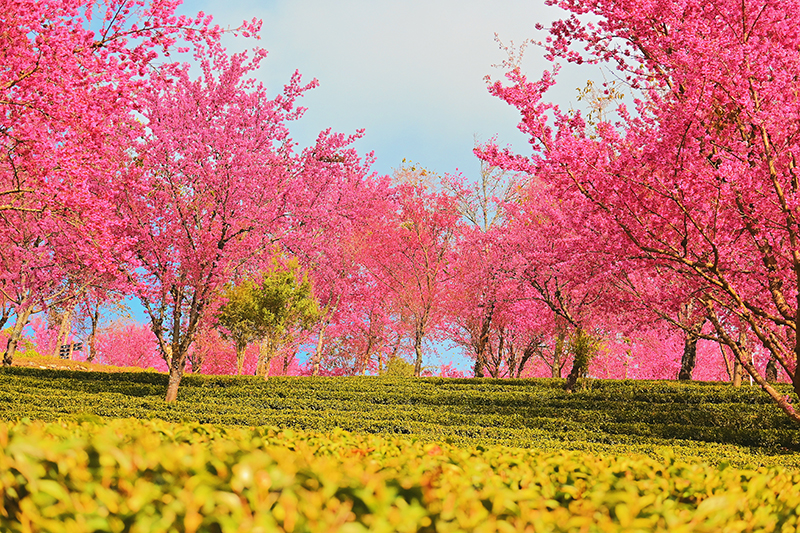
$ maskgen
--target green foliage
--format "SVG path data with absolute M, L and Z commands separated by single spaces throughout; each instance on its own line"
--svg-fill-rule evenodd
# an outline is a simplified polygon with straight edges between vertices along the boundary
M 569 339 L 569 350 L 577 361 L 579 361 L 578 366 L 583 370 L 583 374 L 585 374 L 591 361 L 600 351 L 602 344 L 602 338 L 588 333 L 583 329 L 577 329 Z
M 383 375 L 394 377 L 414 377 L 414 365 L 399 357 L 394 357 L 388 361 Z
M 588 371 L 591 360 L 599 353 L 603 341 L 600 337 L 587 333 L 583 328 L 578 328 L 569 338 L 569 350 L 573 357 L 573 365 L 570 373 L 566 381 L 565 390 L 569 392 L 573 391 L 578 379 L 585 377 Z
M 221 308 L 216 318 L 223 335 L 235 343 L 237 354 L 237 371 L 241 373 L 245 349 L 251 342 L 262 341 L 259 369 L 262 373 L 268 369 L 268 362 L 281 346 L 290 340 L 296 329 L 308 329 L 319 320 L 321 313 L 318 303 L 313 294 L 312 286 L 306 274 L 301 272 L 298 262 L 294 259 L 282 264 L 273 258 L 273 265 L 270 271 L 262 273 L 258 279 L 247 279 L 236 285 L 227 285 L 222 296 L 228 301 Z
M 800 471 L 777 468 L 755 470 L 687 463 L 669 454 L 655 459 L 629 454 L 615 457 L 592 453 L 511 449 L 494 445 L 459 447 L 414 439 L 354 434 L 339 430 L 325 432 L 167 423 L 159 421 L 117 420 L 106 422 L 32 422 L 0 423 L 0 482 L 4 504 L 0 512 L 0 531 L 44 533 L 214 531 L 226 533 L 258 531 L 441 532 L 549 531 L 554 532 L 692 532 L 797 531 L 800 500 Z
M 297 260 L 291 260 L 283 264 L 274 259 L 272 269 L 264 273 L 257 279 L 244 280 L 239 284 L 226 287 L 224 295 L 228 301 L 221 309 L 218 315 L 218 322 L 234 336 L 253 341 L 269 336 L 280 337 L 293 327 L 307 329 L 319 319 L 320 311 L 317 301 L 314 297 L 311 283 L 306 274 L 302 273 Z
M 216 317 L 223 338 L 233 341 L 237 349 L 244 348 L 249 344 L 258 340 L 264 335 L 265 325 L 259 322 L 259 316 L 255 299 L 256 291 L 255 283 L 250 280 L 246 280 L 238 285 L 228 284 L 223 291 L 221 296 L 227 301 L 220 309 Z
M 553 450 L 566 449 L 618 454 L 639 453 L 658 458 L 668 448 L 681 457 L 712 462 L 728 461 L 741 466 L 800 465 L 800 435 L 791 420 L 782 413 L 762 390 L 748 387 L 734 388 L 727 384 L 594 380 L 591 387 L 568 395 L 563 389 L 563 379 L 517 380 L 365 377 L 351 378 L 270 378 L 189 375 L 184 378 L 177 402 L 168 405 L 162 400 L 168 376 L 155 373 L 128 373 L 110 374 L 11 367 L 0 370 L 0 419 L 17 420 L 26 417 L 51 421 L 91 415 L 109 418 L 133 418 L 248 426 L 265 425 L 327 432 L 337 427 L 356 432 L 389 435 L 407 435 L 433 442 L 448 442 L 464 446 L 492 445 Z M 791 393 L 787 385 L 778 386 L 783 393 Z

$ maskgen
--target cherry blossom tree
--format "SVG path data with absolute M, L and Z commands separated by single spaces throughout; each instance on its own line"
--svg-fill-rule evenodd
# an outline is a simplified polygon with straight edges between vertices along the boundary
M 132 171 L 134 185 L 124 191 L 121 203 L 124 216 L 128 219 L 135 260 L 131 262 L 129 276 L 150 319 L 152 328 L 170 370 L 167 401 L 174 401 L 185 366 L 187 354 L 204 314 L 216 297 L 217 290 L 254 251 L 267 245 L 270 239 L 269 222 L 279 218 L 284 208 L 281 197 L 274 197 L 288 179 L 285 170 L 290 146 L 284 122 L 296 115 L 294 100 L 304 90 L 296 76 L 280 97 L 267 99 L 264 88 L 244 79 L 264 56 L 259 51 L 251 61 L 243 54 L 230 57 L 218 50 L 211 58 L 203 58 L 201 80 L 190 79 L 188 65 L 171 67 L 169 76 L 153 79 L 154 88 L 142 96 L 142 110 L 149 132 L 137 146 Z
M 373 226 L 380 223 L 394 207 L 387 177 L 367 174 L 367 167 L 355 161 L 347 173 L 334 179 L 334 188 L 338 193 L 327 203 L 334 208 L 305 217 L 314 221 L 313 231 L 295 231 L 281 242 L 282 246 L 300 260 L 313 282 L 315 296 L 320 302 L 321 316 L 315 327 L 316 344 L 310 363 L 312 375 L 319 375 L 330 334 L 347 336 L 362 328 L 362 321 L 373 324 L 370 318 L 379 308 L 385 297 L 384 292 L 362 265 L 360 256 Z
M 796 31 L 799 3 L 766 0 L 701 4 L 685 0 L 667 4 L 645 0 L 614 2 L 567 0 L 556 3 L 573 15 L 552 25 L 545 47 L 548 57 L 577 62 L 607 63 L 618 69 L 620 77 L 638 94 L 633 110 L 620 103 L 615 118 L 589 126 L 581 114 L 562 110 L 544 100 L 544 93 L 556 82 L 551 72 L 534 82 L 512 64 L 505 83 L 493 82 L 489 90 L 521 111 L 520 129 L 530 137 L 534 153 L 524 158 L 490 146 L 482 156 L 505 168 L 529 172 L 551 184 L 559 197 L 580 195 L 611 237 L 630 245 L 630 254 L 649 266 L 673 269 L 688 287 L 700 294 L 714 332 L 704 335 L 725 345 L 748 373 L 794 421 L 800 419 L 788 399 L 774 388 L 753 363 L 740 335 L 757 341 L 793 380 L 795 392 L 800 392 L 798 317 L 797 299 L 800 292 L 800 246 L 798 238 L 796 155 L 798 151 L 798 67 L 800 63 L 800 34 Z
M 503 358 L 503 347 L 511 347 L 513 352 L 513 344 L 507 344 L 499 339 L 493 344 L 493 337 L 512 330 L 498 326 L 498 319 L 516 299 L 519 292 L 509 277 L 508 255 L 497 239 L 507 221 L 504 205 L 517 201 L 523 185 L 518 177 L 482 162 L 479 178 L 475 183 L 470 183 L 461 175 L 446 175 L 442 180 L 444 188 L 456 198 L 458 210 L 465 222 L 456 245 L 452 267 L 454 280 L 448 293 L 447 307 L 449 312 L 450 336 L 456 343 L 466 347 L 470 356 L 475 358 L 474 375 L 482 378 L 489 359 L 496 361 L 489 373 L 494 376 L 499 372 L 499 363 Z M 487 357 L 490 350 L 494 351 L 492 357 Z
M 562 368 L 567 355 L 571 356 L 572 366 L 566 386 L 569 391 L 578 378 L 586 374 L 599 339 L 620 326 L 625 316 L 624 294 L 616 288 L 615 277 L 623 267 L 604 243 L 607 237 L 593 213 L 580 210 L 580 198 L 554 198 L 550 187 L 536 178 L 529 181 L 523 198 L 517 206 L 509 206 L 513 216 L 505 231 L 505 242 L 519 290 L 533 305 L 527 317 L 527 321 L 536 320 L 539 332 L 550 332 L 552 360 L 548 364 L 554 374 Z
M 214 47 L 222 33 L 203 13 L 193 18 L 175 15 L 179 1 L 149 1 L 25 0 L 2 3 L 0 91 L 0 258 L 4 299 L 13 309 L 16 323 L 5 350 L 4 364 L 10 364 L 23 328 L 31 315 L 51 307 L 70 306 L 89 285 L 101 285 L 118 274 L 118 265 L 112 260 L 125 224 L 116 216 L 115 195 L 125 183 L 118 176 L 129 158 L 126 149 L 142 129 L 134 117 L 135 99 L 145 85 L 149 72 L 181 45 Z M 258 22 L 242 25 L 242 33 L 257 31 Z
M 446 283 L 450 279 L 449 264 L 452 248 L 456 235 L 459 216 L 452 197 L 444 193 L 428 191 L 423 184 L 411 184 L 407 181 L 395 188 L 398 205 L 398 211 L 373 230 L 363 256 L 365 265 L 369 272 L 389 293 L 397 308 L 405 312 L 411 326 L 415 360 L 415 375 L 419 376 L 422 369 L 422 347 L 427 335 L 436 327 L 442 318 Z M 411 172 L 418 177 L 420 171 L 402 168 L 400 172 Z
M 98 353 L 96 360 L 101 363 L 117 366 L 125 366 L 145 368 L 152 368 L 159 371 L 167 371 L 167 366 L 160 355 L 157 340 L 148 324 L 142 324 L 129 319 L 114 320 L 100 331 L 96 340 Z
M 164 78 L 154 78 L 154 90 L 142 96 L 142 113 L 147 121 L 148 133 L 137 146 L 131 173 L 137 174 L 138 188 L 127 188 L 122 203 L 128 219 L 135 257 L 130 264 L 129 275 L 151 320 L 152 328 L 171 370 L 166 400 L 175 400 L 189 347 L 220 286 L 246 269 L 253 270 L 267 260 L 262 252 L 273 248 L 274 243 L 300 241 L 316 231 L 317 215 L 335 209 L 334 201 L 341 198 L 341 181 L 356 182 L 367 172 L 350 144 L 358 137 L 322 132 L 314 145 L 297 154 L 286 124 L 300 117 L 305 109 L 296 107 L 296 99 L 317 83 L 304 84 L 296 73 L 280 95 L 269 99 L 263 86 L 245 77 L 258 67 L 266 52 L 257 49 L 252 60 L 244 53 L 230 56 L 221 50 L 211 49 L 201 62 L 201 79 L 192 79 L 187 65 L 172 67 Z

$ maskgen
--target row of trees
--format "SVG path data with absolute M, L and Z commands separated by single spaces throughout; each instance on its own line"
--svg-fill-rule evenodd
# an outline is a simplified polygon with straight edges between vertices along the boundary
M 231 55 L 219 44 L 223 31 L 202 13 L 193 18 L 176 15 L 177 2 L 55 0 L 12 2 L 3 6 L 0 142 L 2 272 L 3 322 L 13 323 L 3 361 L 10 365 L 28 318 L 43 311 L 60 314 L 65 325 L 79 302 L 87 305 L 96 322 L 105 303 L 129 294 L 138 298 L 148 314 L 152 330 L 171 375 L 166 399 L 174 400 L 193 344 L 225 283 L 269 266 L 275 244 L 311 247 L 325 229 L 358 217 L 360 209 L 369 209 L 368 196 L 354 193 L 373 188 L 367 167 L 350 146 L 356 137 L 322 131 L 314 145 L 299 151 L 286 125 L 303 114 L 296 100 L 317 82 L 304 83 L 296 73 L 276 97 L 250 78 L 267 53 L 259 49 Z M 200 74 L 194 77 L 187 63 L 173 62 L 171 55 L 191 53 Z M 233 31 L 245 37 L 257 35 L 261 22 L 254 20 Z
M 735 366 L 760 385 L 793 420 L 800 421 L 790 401 L 769 384 L 777 373 L 790 376 L 796 393 L 800 393 L 800 337 L 796 334 L 800 323 L 800 253 L 796 156 L 798 152 L 800 35 L 796 30 L 798 3 L 767 0 L 724 1 L 702 4 L 688 0 L 668 3 L 634 0 L 615 2 L 562 0 L 555 3 L 571 14 L 569 18 L 553 24 L 543 45 L 550 59 L 610 65 L 618 75 L 618 86 L 631 90 L 633 107 L 618 100 L 611 118 L 565 111 L 546 100 L 545 94 L 556 82 L 550 71 L 533 82 L 510 60 L 505 82 L 493 81 L 489 90 L 521 112 L 519 129 L 529 137 L 533 154 L 520 156 L 491 144 L 477 151 L 486 162 L 537 176 L 548 188 L 549 201 L 570 204 L 571 218 L 580 219 L 597 238 L 580 239 L 579 255 L 613 258 L 604 271 L 617 270 L 644 312 L 664 318 L 686 333 L 685 361 L 690 364 L 697 338 L 716 341 L 733 356 Z M 769 363 L 760 368 L 752 362 L 754 350 L 764 354 Z M 603 98 L 612 97 L 613 87 L 606 85 Z
M 770 34 L 772 25 L 785 26 L 789 14 L 768 2 L 699 8 L 681 4 L 667 12 L 644 1 L 610 6 L 597 2 L 563 2 L 577 16 L 590 11 L 608 24 L 584 25 L 578 17 L 553 25 L 546 49 L 553 58 L 615 62 L 641 97 L 633 114 L 611 92 L 594 94 L 595 110 L 618 101 L 614 124 L 601 115 L 562 111 L 542 99 L 554 77 L 532 82 L 511 62 L 506 83 L 491 83 L 491 92 L 519 109 L 535 153 L 522 157 L 489 143 L 475 150 L 484 163 L 478 180 L 433 173 L 406 163 L 390 178 L 370 173 L 371 156 L 362 159 L 351 146 L 358 136 L 322 131 L 312 146 L 301 149 L 291 140 L 288 124 L 303 115 L 297 99 L 314 86 L 295 75 L 276 97 L 250 78 L 267 54 L 262 50 L 230 55 L 220 44 L 221 32 L 207 16 L 179 17 L 172 2 L 52 0 L 13 3 L 6 9 L 2 72 L 0 250 L 2 325 L 12 324 L 3 362 L 10 365 L 29 318 L 46 312 L 61 343 L 77 319 L 86 321 L 91 352 L 104 310 L 133 295 L 149 315 L 153 339 L 171 374 L 166 400 L 174 400 L 185 369 L 210 360 L 217 330 L 236 348 L 236 371 L 242 372 L 248 345 L 259 344 L 257 371 L 265 376 L 276 354 L 288 362 L 302 346 L 309 354 L 308 372 L 376 373 L 398 356 L 411 356 L 416 376 L 422 373 L 429 347 L 450 340 L 474 360 L 475 376 L 520 377 L 544 367 L 551 376 L 568 375 L 568 388 L 586 374 L 661 378 L 637 370 L 680 358 L 677 378 L 692 379 L 700 340 L 714 342 L 732 381 L 747 372 L 794 418 L 794 410 L 769 382 L 795 373 L 800 252 L 795 245 L 794 79 L 788 76 L 798 49 Z M 730 49 L 731 56 L 689 57 L 675 50 Z M 665 350 L 652 340 L 679 336 L 681 350 Z M 170 56 L 192 52 L 200 75 Z M 259 22 L 251 21 L 234 30 L 246 37 L 258 34 Z M 729 75 L 748 60 L 745 78 Z
M 551 204 L 549 193 L 536 196 L 545 202 L 537 207 L 528 178 L 485 166 L 478 184 L 467 184 L 462 177 L 442 177 L 408 164 L 397 171 L 382 202 L 374 202 L 369 215 L 325 229 L 325 240 L 281 240 L 294 244 L 294 257 L 278 246 L 241 265 L 226 284 L 218 286 L 185 357 L 192 370 L 243 373 L 249 346 L 258 346 L 250 372 L 267 376 L 273 360 L 280 359 L 284 370 L 294 367 L 298 351 L 312 352 L 306 373 L 348 374 L 383 371 L 389 361 L 400 356 L 411 356 L 417 376 L 424 370 L 423 349 L 450 340 L 474 360 L 475 376 L 516 377 L 535 375 L 571 376 L 571 383 L 588 372 L 591 358 L 598 358 L 591 374 L 606 377 L 675 377 L 680 350 L 673 345 L 680 328 L 642 328 L 659 317 L 644 312 L 626 288 L 631 276 L 597 275 L 602 265 L 595 265 L 584 284 L 568 268 L 585 267 L 585 259 L 571 249 L 580 241 L 561 217 L 569 217 Z M 119 363 L 130 361 L 127 350 L 103 344 L 104 360 Z M 90 324 L 86 311 L 77 314 L 61 313 L 53 326 L 68 318 Z M 681 369 L 684 379 L 691 379 L 696 359 L 687 356 Z M 727 362 L 723 354 L 702 375 L 719 379 L 719 364 Z M 696 352 L 697 337 L 685 337 L 684 355 Z M 163 357 L 172 365 L 171 353 L 160 348 Z M 330 257 L 338 257 L 337 269 L 330 269 Z M 152 356 L 137 363 L 152 367 Z M 231 348 L 235 349 L 235 364 L 230 364 Z

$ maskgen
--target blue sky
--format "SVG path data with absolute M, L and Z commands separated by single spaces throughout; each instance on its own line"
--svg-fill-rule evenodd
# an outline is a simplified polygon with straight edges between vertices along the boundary
M 270 52 L 258 76 L 275 95 L 296 69 L 307 79 L 317 78 L 321 84 L 304 98 L 301 104 L 309 110 L 292 132 L 302 147 L 311 144 L 319 131 L 328 127 L 347 134 L 363 127 L 367 135 L 356 145 L 361 154 L 374 150 L 377 160 L 373 170 L 387 175 L 406 158 L 440 173 L 462 171 L 466 176 L 477 175 L 479 164 L 471 152 L 476 138 L 484 141 L 497 134 L 499 141 L 526 152 L 526 139 L 516 130 L 517 112 L 486 92 L 485 75 L 499 78 L 503 71 L 494 67 L 507 57 L 495 41 L 495 33 L 505 43 L 520 43 L 529 38 L 542 38 L 534 26 L 561 16 L 559 10 L 544 5 L 544 0 L 391 0 L 187 0 L 179 10 L 192 16 L 202 9 L 224 27 L 237 27 L 243 19 L 262 18 L 264 25 L 258 45 Z M 553 92 L 553 99 L 565 105 L 575 101 L 576 92 L 596 71 L 575 68 L 565 69 L 559 90 Z M 523 66 L 535 76 L 548 66 L 538 48 L 529 47 Z M 251 39 L 230 39 L 225 42 L 232 51 L 257 44 Z

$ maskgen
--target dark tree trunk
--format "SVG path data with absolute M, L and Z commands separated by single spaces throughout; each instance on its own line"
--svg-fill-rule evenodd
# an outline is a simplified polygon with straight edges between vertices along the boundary
M 738 349 L 737 351 L 739 355 L 734 362 L 734 366 L 733 387 L 740 387 L 742 383 L 744 368 L 744 364 L 740 357 L 745 356 L 748 363 L 752 364 L 752 355 L 748 348 L 747 342 L 747 338 L 744 328 L 740 329 L 737 345 Z
M 580 328 L 575 331 L 571 349 L 573 353 L 573 365 L 565 384 L 565 391 L 569 393 L 574 392 L 575 387 L 579 378 L 586 377 L 591 360 L 594 355 L 595 348 L 592 337 Z
M 800 354 L 800 338 L 798 338 L 796 333 L 795 350 L 795 358 L 796 364 L 794 374 L 790 377 L 792 377 L 793 390 L 798 397 L 800 397 L 800 360 L 797 355 Z
M 321 325 L 316 348 L 315 352 L 312 358 L 312 376 L 318 376 L 320 372 L 324 346 L 324 337 L 328 322 L 324 321 Z
M 484 369 L 485 363 L 482 357 L 477 357 L 474 367 L 474 377 L 479 378 L 484 378 Z
M 743 373 L 743 368 L 741 363 L 737 360 L 734 361 L 734 367 L 732 383 L 734 387 L 740 387 L 742 383 Z
M 100 316 L 99 312 L 100 306 L 98 305 L 95 310 L 91 317 L 91 332 L 88 339 L 88 352 L 87 361 L 91 362 L 95 359 L 97 355 L 96 351 L 97 329 L 99 325 L 99 320 Z
M 574 392 L 575 387 L 579 378 L 582 377 L 585 372 L 582 368 L 578 358 L 575 358 L 573 362 L 572 368 L 566 380 L 565 386 L 565 390 L 568 394 Z
M 490 333 L 495 307 L 495 303 L 493 300 L 489 305 L 485 307 L 486 311 L 482 317 L 481 322 L 481 328 L 477 342 L 474 347 L 476 355 L 476 360 L 474 368 L 474 376 L 480 378 L 485 376 L 484 368 L 487 362 L 486 353 L 489 342 Z
M 414 351 L 415 349 L 415 362 L 414 377 L 420 377 L 422 368 L 422 348 L 423 334 L 419 329 L 415 334 Z
M 512 377 L 520 378 L 521 374 L 525 367 L 527 363 L 533 356 L 540 343 L 540 338 L 533 338 L 528 344 L 523 352 L 521 357 L 517 363 L 515 373 Z
M 765 373 L 765 377 L 768 382 L 773 383 L 777 382 L 778 378 L 778 372 L 777 361 L 773 354 L 770 358 L 766 366 Z
M 291 364 L 295 357 L 295 352 L 287 352 L 284 356 L 282 368 L 282 374 L 287 376 L 288 370 Z
M 697 349 L 698 335 L 693 330 L 686 333 L 686 336 L 684 344 L 684 349 L 681 361 L 681 366 L 678 375 L 678 380 L 683 381 L 688 381 L 692 380 L 692 375 L 696 365 Z

